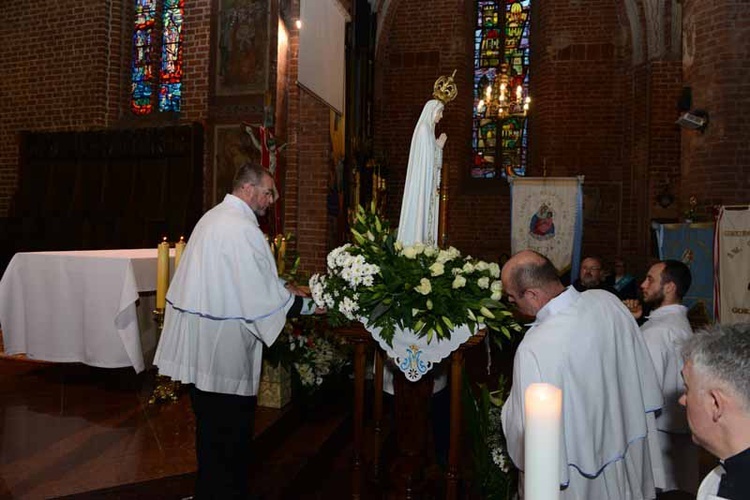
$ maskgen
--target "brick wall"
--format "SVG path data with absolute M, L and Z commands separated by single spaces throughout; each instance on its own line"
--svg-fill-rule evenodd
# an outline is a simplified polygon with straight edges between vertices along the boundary
M 568 2 L 541 2 L 534 3 L 532 18 L 531 91 L 533 106 L 530 122 L 530 176 L 563 176 L 584 175 L 586 215 L 584 226 L 584 252 L 612 257 L 621 252 L 639 267 L 647 261 L 650 250 L 649 222 L 653 218 L 678 216 L 677 203 L 666 211 L 654 202 L 660 179 L 670 179 L 672 193 L 680 198 L 680 130 L 673 124 L 677 117 L 676 105 L 682 86 L 679 60 L 667 34 L 663 46 L 647 60 L 645 44 L 634 43 L 624 4 L 588 1 Z M 510 249 L 510 191 L 505 180 L 476 181 L 467 178 L 470 150 L 473 1 L 463 0 L 434 0 L 427 6 L 403 0 L 391 0 L 378 22 L 383 23 L 376 59 L 376 86 L 375 135 L 377 147 L 386 152 L 391 166 L 389 217 L 398 219 L 412 129 L 437 77 L 458 68 L 459 99 L 448 105 L 436 133 L 447 132 L 445 163 L 451 170 L 449 236 L 452 244 L 479 257 L 494 258 Z M 667 15 L 663 31 L 671 29 Z
M 331 147 L 329 131 L 330 109 L 296 84 L 298 71 L 299 33 L 293 26 L 293 20 L 299 17 L 299 0 L 290 0 L 288 9 L 289 43 L 286 71 L 284 76 L 289 119 L 286 131 L 289 145 L 284 154 L 286 164 L 284 202 L 284 231 L 296 234 L 296 249 L 300 257 L 300 270 L 308 273 L 324 271 L 327 252 L 327 227 L 326 197 L 331 163 Z
M 533 19 L 536 23 L 535 37 L 532 41 L 532 74 L 531 90 L 534 108 L 530 126 L 531 162 L 530 175 L 543 175 L 545 165 L 548 176 L 565 176 L 584 175 L 585 212 L 583 244 L 583 254 L 593 254 L 611 257 L 620 252 L 622 209 L 617 203 L 627 202 L 622 183 L 626 174 L 623 132 L 626 125 L 624 102 L 629 64 L 627 38 L 623 34 L 615 2 L 606 4 L 589 2 L 539 2 Z
M 18 163 L 17 133 L 22 130 L 45 131 L 97 129 L 121 125 L 154 124 L 159 120 L 133 120 L 127 115 L 128 105 L 130 50 L 129 40 L 132 24 L 130 3 L 117 0 L 94 2 L 83 0 L 56 2 L 35 0 L 4 5 L 4 14 L 14 21 L 5 25 L 0 33 L 0 117 L 0 216 L 6 215 L 16 186 Z M 210 0 L 192 1 L 184 19 L 185 52 L 182 123 L 203 120 L 206 116 L 208 92 L 208 52 L 210 32 Z
M 476 181 L 467 178 L 470 154 L 472 43 L 473 1 L 440 0 L 430 2 L 430 8 L 410 2 L 393 0 L 388 10 L 376 62 L 381 79 L 376 88 L 379 93 L 375 139 L 384 147 L 388 145 L 393 174 L 389 185 L 394 201 L 401 198 L 412 128 L 437 76 L 458 68 L 459 98 L 447 106 L 444 119 L 437 127 L 449 135 L 444 159 L 451 170 L 451 186 L 449 216 L 449 236 L 453 244 L 478 256 L 493 258 L 510 250 L 510 189 L 504 180 Z M 531 93 L 534 101 L 530 129 L 531 160 L 528 175 L 541 176 L 544 164 L 549 176 L 586 175 L 586 183 L 619 182 L 623 176 L 623 102 L 625 68 L 620 25 L 615 5 L 597 5 L 596 10 L 563 2 L 538 2 L 534 7 Z M 584 242 L 589 252 L 611 247 L 602 235 L 613 230 L 606 220 L 588 227 Z M 397 217 L 400 203 L 392 203 L 390 216 Z
M 305 271 L 324 270 L 326 257 L 327 214 L 326 199 L 329 177 L 328 173 L 332 162 L 329 129 L 330 109 L 305 91 L 299 91 L 299 115 L 297 159 L 298 164 L 297 201 L 298 209 L 297 230 L 298 238 L 301 244 L 300 253 L 302 266 Z
M 709 111 L 710 122 L 704 134 L 693 131 L 683 131 L 681 157 L 682 173 L 681 206 L 685 209 L 689 196 L 696 196 L 702 207 L 718 204 L 750 203 L 750 121 L 748 117 L 750 104 L 750 3 L 738 1 L 709 1 L 685 0 L 683 4 L 683 74 L 685 85 L 692 87 L 693 107 Z
M 4 15 L 13 22 L 5 23 L 0 34 L 0 77 L 2 84 L 0 103 L 0 215 L 6 215 L 16 183 L 18 149 L 17 132 L 21 130 L 59 130 L 106 126 L 105 120 L 112 117 L 112 106 L 116 105 L 118 80 L 110 77 L 109 72 L 119 59 L 119 41 L 121 35 L 119 23 L 120 2 L 114 1 L 110 12 L 106 2 L 91 2 L 80 0 L 72 2 L 12 2 L 4 6 Z M 108 40 L 118 42 L 107 44 Z M 111 22 L 107 22 L 111 12 Z
M 678 217 L 689 196 L 696 195 L 702 204 L 747 202 L 749 190 L 747 102 L 748 98 L 748 3 L 725 0 L 683 0 L 683 56 L 652 59 L 632 52 L 632 37 L 623 2 L 536 2 L 533 13 L 532 80 L 533 112 L 530 123 L 530 176 L 540 176 L 545 165 L 549 176 L 586 175 L 585 186 L 604 203 L 603 211 L 585 222 L 584 252 L 611 254 L 613 248 L 644 263 L 650 248 L 648 224 L 652 217 Z M 473 0 L 390 1 L 380 3 L 381 36 L 375 60 L 375 150 L 386 157 L 389 167 L 389 218 L 398 218 L 412 130 L 438 76 L 457 70 L 458 98 L 447 106 L 437 130 L 448 134 L 444 165 L 449 171 L 449 242 L 478 257 L 493 258 L 509 250 L 509 190 L 506 181 L 471 181 L 467 176 L 470 151 Z M 15 20 L 0 32 L 0 117 L 0 216 L 6 215 L 17 179 L 17 133 L 22 130 L 66 130 L 154 124 L 127 117 L 130 16 L 130 3 L 123 0 L 54 2 L 31 1 L 5 7 L 6 17 Z M 276 89 L 285 89 L 287 125 L 276 132 L 290 144 L 285 154 L 285 230 L 298 234 L 303 265 L 308 270 L 321 270 L 325 252 L 325 198 L 329 166 L 328 109 L 296 86 L 297 33 L 289 29 L 288 71 Z M 211 107 L 211 20 L 216 1 L 198 0 L 188 6 L 185 17 L 184 101 L 180 121 L 228 122 L 221 109 Z M 707 109 L 712 120 L 705 134 L 676 129 L 676 100 L 684 84 L 693 89 L 693 107 Z M 653 201 L 665 178 L 678 202 L 665 211 Z M 299 14 L 299 0 L 279 0 L 288 27 Z M 206 129 L 206 183 L 212 182 L 211 133 Z M 623 202 L 612 209 L 612 195 Z

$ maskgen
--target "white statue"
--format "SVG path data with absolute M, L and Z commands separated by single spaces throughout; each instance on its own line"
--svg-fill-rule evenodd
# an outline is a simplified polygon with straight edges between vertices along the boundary
M 444 105 L 440 101 L 433 99 L 425 104 L 414 131 L 412 139 L 398 229 L 397 239 L 405 245 L 411 245 L 418 242 L 434 245 L 437 240 L 440 174 L 442 165 L 442 149 L 448 137 L 443 132 L 437 140 L 435 136 L 435 125 L 442 117 Z
M 445 103 L 455 98 L 457 91 L 452 77 L 441 77 L 435 84 L 433 95 L 436 99 L 429 100 L 425 105 L 413 133 L 410 150 L 398 229 L 397 238 L 403 245 L 412 245 L 419 242 L 428 245 L 437 245 L 440 192 L 440 185 L 443 148 L 448 136 L 443 132 L 436 140 L 435 135 L 435 126 L 442 117 Z

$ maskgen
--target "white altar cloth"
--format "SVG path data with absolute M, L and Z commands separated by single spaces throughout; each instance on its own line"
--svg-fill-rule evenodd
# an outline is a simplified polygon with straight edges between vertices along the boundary
M 474 334 L 466 324 L 452 330 L 450 339 L 438 339 L 436 335 L 429 343 L 426 336 L 421 338 L 411 330 L 403 330 L 398 327 L 392 341 L 392 346 L 389 346 L 384 338 L 380 336 L 381 327 L 366 327 L 373 338 L 404 374 L 408 381 L 416 382 L 436 365 L 456 350 Z M 366 318 L 361 318 L 362 323 L 366 325 Z M 478 330 L 484 327 L 481 324 Z
M 156 329 L 151 314 L 155 299 L 153 295 L 138 295 L 156 290 L 157 249 L 141 249 L 19 253 L 14 256 L 0 281 L 0 326 L 3 332 L 4 347 L 7 354 L 25 353 L 29 358 L 57 362 L 79 362 L 93 366 L 110 368 L 132 366 L 138 373 L 145 369 L 144 352 L 152 352 L 156 343 Z

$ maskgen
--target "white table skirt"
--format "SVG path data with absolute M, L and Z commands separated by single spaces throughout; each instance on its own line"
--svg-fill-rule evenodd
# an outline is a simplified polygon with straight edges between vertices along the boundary
M 93 366 L 110 368 L 131 366 L 138 372 L 144 370 L 149 355 L 153 355 L 156 342 L 156 328 L 151 314 L 155 299 L 153 292 L 156 286 L 157 249 L 147 249 L 19 253 L 13 257 L 0 282 L 0 325 L 7 354 L 25 353 L 29 358 L 58 362 L 81 362 Z

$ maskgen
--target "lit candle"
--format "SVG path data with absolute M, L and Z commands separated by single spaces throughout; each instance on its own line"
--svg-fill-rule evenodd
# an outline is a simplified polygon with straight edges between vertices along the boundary
M 175 258 L 174 265 L 175 273 L 180 261 L 181 257 L 186 245 L 186 243 L 182 235 L 179 240 L 175 245 Z
M 518 85 L 516 89 L 516 97 L 519 102 L 522 100 L 523 94 L 523 89 L 521 85 Z
M 156 309 L 165 309 L 166 303 L 166 294 L 168 286 L 169 276 L 169 244 L 165 236 L 157 248 L 157 279 L 156 302 Z
M 560 482 L 560 454 L 562 391 L 553 385 L 542 383 L 531 384 L 526 390 L 524 410 L 525 416 L 524 452 L 525 456 L 524 473 L 525 499 L 530 500 L 559 500 Z

